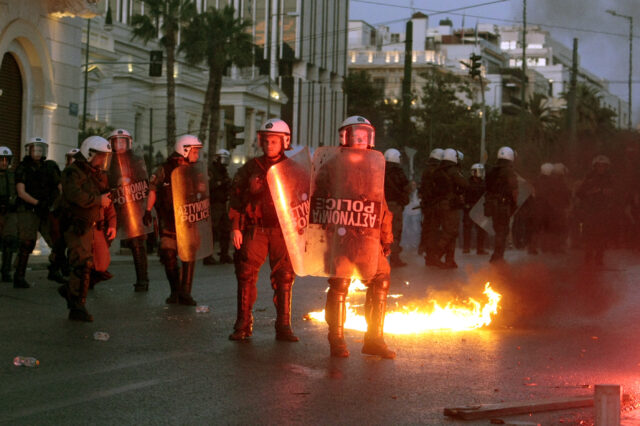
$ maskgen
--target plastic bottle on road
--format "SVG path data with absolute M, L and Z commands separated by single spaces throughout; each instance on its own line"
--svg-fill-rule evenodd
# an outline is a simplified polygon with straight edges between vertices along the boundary
M 33 357 L 30 357 L 16 356 L 13 361 L 13 364 L 16 366 L 35 367 L 39 365 L 39 360 Z
M 109 340 L 110 336 L 107 332 L 98 331 L 93 334 L 94 340 L 105 341 Z

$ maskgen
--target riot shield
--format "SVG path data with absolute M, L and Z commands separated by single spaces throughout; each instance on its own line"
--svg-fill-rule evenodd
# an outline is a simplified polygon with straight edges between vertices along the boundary
M 484 214 L 485 195 L 483 195 L 473 207 L 469 213 L 470 218 L 483 229 L 489 233 L 489 235 L 495 235 L 495 233 L 492 224 L 492 220 Z M 520 208 L 531 195 L 533 192 L 533 186 L 527 181 L 519 175 L 517 175 L 518 187 L 518 196 L 516 213 Z M 515 211 L 512 218 L 515 216 Z
M 305 269 L 310 275 L 360 279 L 365 280 L 372 278 L 376 273 L 380 248 L 380 230 L 382 207 L 384 200 L 384 181 L 385 161 L 383 155 L 377 151 L 337 147 L 319 147 L 313 157 L 311 180 L 311 193 L 309 209 L 309 222 L 306 233 Z
M 171 180 L 177 239 L 178 255 L 182 261 L 194 261 L 208 256 L 213 253 L 213 242 L 211 225 L 210 204 L 206 164 L 199 162 L 192 164 L 179 166 L 171 173 Z
M 112 189 L 112 197 L 117 216 L 118 233 L 125 239 L 133 238 L 153 232 L 152 225 L 145 226 L 142 219 L 145 212 L 149 188 L 148 174 L 143 159 L 134 155 L 130 150 L 125 153 L 114 154 L 109 171 L 109 182 Z
M 305 268 L 305 233 L 308 223 L 309 214 L 311 162 L 308 149 L 306 147 L 287 159 L 272 166 L 267 173 L 267 181 L 278 217 L 292 265 L 297 275 L 302 276 L 310 274 Z

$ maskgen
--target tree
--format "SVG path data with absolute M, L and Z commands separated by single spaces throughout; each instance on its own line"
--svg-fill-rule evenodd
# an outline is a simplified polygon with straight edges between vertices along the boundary
M 185 27 L 197 13 L 195 3 L 191 0 L 143 0 L 145 15 L 137 14 L 131 17 L 131 22 L 133 29 L 133 39 L 138 38 L 142 39 L 145 44 L 161 35 L 159 41 L 165 50 L 166 56 L 167 102 L 166 125 L 167 147 L 169 151 L 173 149 L 176 138 L 175 88 L 174 72 L 178 35 L 181 29 Z
M 235 9 L 228 5 L 221 9 L 211 7 L 206 11 L 196 16 L 188 27 L 183 30 L 180 50 L 185 52 L 186 60 L 191 64 L 199 64 L 205 62 L 209 70 L 209 74 L 198 136 L 204 143 L 208 127 L 209 153 L 209 158 L 213 158 L 216 151 L 216 144 L 220 128 L 219 116 L 222 79 L 228 68 L 233 64 L 241 67 L 250 65 L 252 60 L 252 54 L 254 47 L 251 36 L 247 31 L 252 22 L 236 17 Z

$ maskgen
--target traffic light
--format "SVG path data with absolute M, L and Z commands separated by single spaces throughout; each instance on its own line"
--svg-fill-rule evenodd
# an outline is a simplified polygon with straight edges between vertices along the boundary
M 471 67 L 470 65 L 469 73 L 472 78 L 479 77 L 481 77 L 481 67 L 482 65 L 480 61 L 481 61 L 482 57 L 481 55 L 471 54 L 470 58 L 471 62 Z
M 162 76 L 163 54 L 163 50 L 154 50 L 150 51 L 150 55 L 149 76 L 152 77 L 158 77 Z
M 244 132 L 245 128 L 241 126 L 226 126 L 227 134 L 227 149 L 233 149 L 239 145 L 241 145 L 245 142 L 244 137 Z

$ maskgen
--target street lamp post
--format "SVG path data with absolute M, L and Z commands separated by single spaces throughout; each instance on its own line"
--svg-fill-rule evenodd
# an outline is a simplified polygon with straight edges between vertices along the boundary
M 628 114 L 628 128 L 631 129 L 632 127 L 632 77 L 633 69 L 632 65 L 633 57 L 633 18 L 632 16 L 620 14 L 613 10 L 607 10 L 606 12 L 614 16 L 620 17 L 629 20 L 629 63 L 628 86 L 628 103 L 629 107 Z

